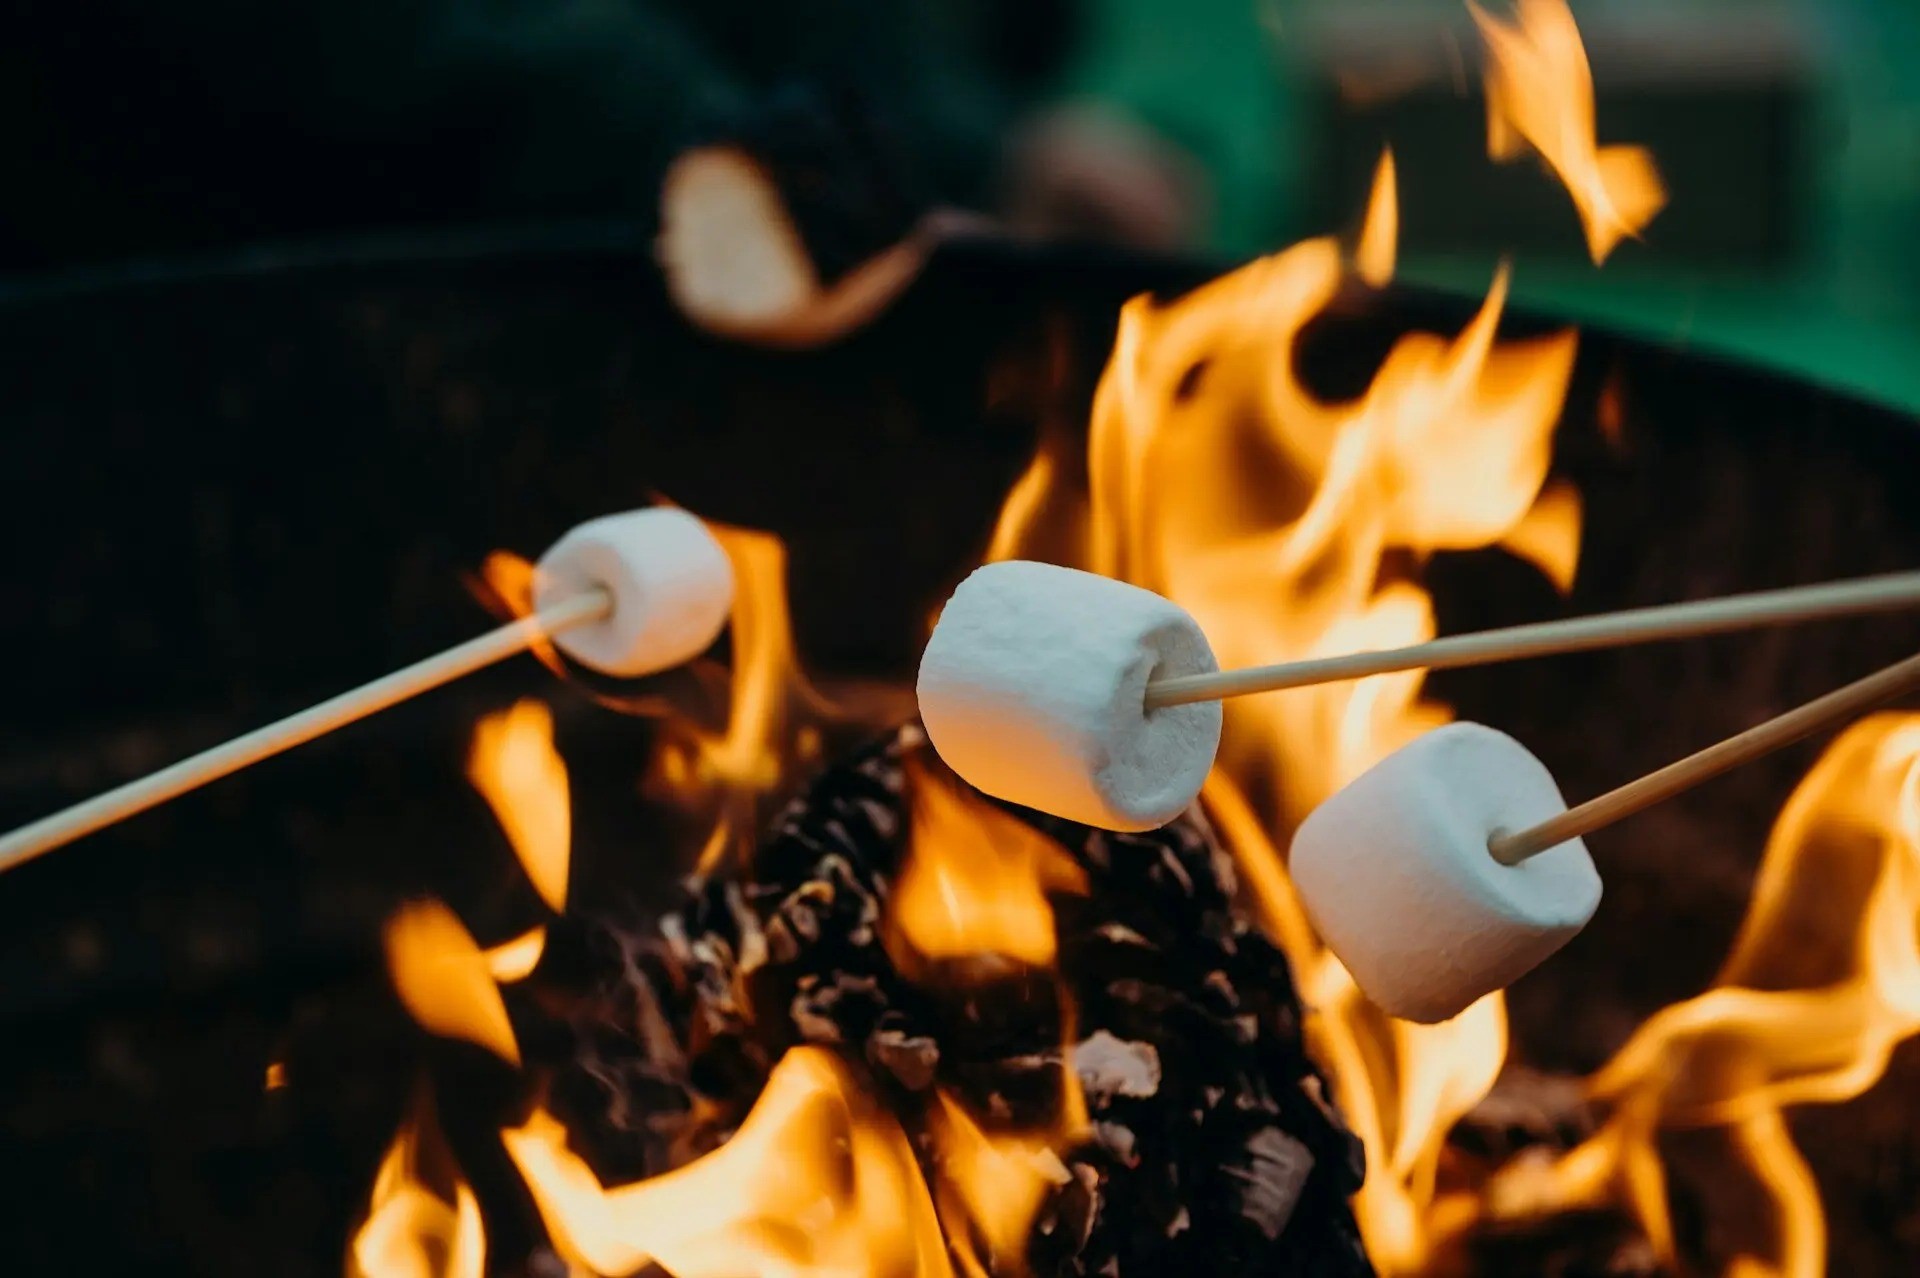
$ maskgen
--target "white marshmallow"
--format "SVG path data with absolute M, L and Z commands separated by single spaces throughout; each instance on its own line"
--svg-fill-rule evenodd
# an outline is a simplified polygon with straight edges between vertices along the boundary
M 733 339 L 779 347 L 808 348 L 835 340 L 870 321 L 918 277 L 941 230 L 925 225 L 875 253 L 830 283 L 823 283 L 779 188 L 760 161 L 731 146 L 705 146 L 684 152 L 664 175 L 658 253 L 670 295 L 686 317 L 710 332 Z
M 734 591 L 733 571 L 727 554 L 700 519 L 674 507 L 654 507 L 597 518 L 570 530 L 543 555 L 536 568 L 535 604 L 538 609 L 597 586 L 610 592 L 613 610 L 602 619 L 561 630 L 552 639 L 567 655 L 603 673 L 628 678 L 673 667 L 700 653 L 712 643 L 729 617 Z
M 1290 870 L 1304 906 L 1323 938 L 1371 1000 L 1394 1016 L 1427 1024 L 1450 1018 L 1490 991 L 1505 987 L 1549 957 L 1581 930 L 1599 905 L 1602 883 L 1584 843 L 1576 837 L 1511 867 L 1496 860 L 1487 848 L 1493 836 L 1518 831 L 1567 810 L 1547 767 L 1511 737 L 1483 725 L 1460 721 L 1427 733 L 1375 765 L 1310 813 L 1294 838 Z
M 1146 711 L 1145 688 L 1150 679 L 1209 672 L 1217 668 L 1211 649 L 1192 617 L 1162 596 L 1113 579 L 1037 562 L 1013 561 L 985 565 L 962 582 L 943 612 L 922 658 L 917 685 L 921 717 L 936 749 L 953 770 L 983 792 L 1085 824 L 1126 831 L 1152 829 L 1171 821 L 1194 800 L 1211 767 L 1221 735 L 1222 710 L 1216 701 Z

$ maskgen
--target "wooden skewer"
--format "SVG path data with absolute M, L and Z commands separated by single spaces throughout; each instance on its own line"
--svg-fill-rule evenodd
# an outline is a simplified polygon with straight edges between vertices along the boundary
M 1442 639 L 1408 647 L 1164 680 L 1147 686 L 1148 709 L 1419 668 L 1440 669 L 1904 608 L 1920 604 L 1920 571 L 1526 625 Z M 0 872 L 161 803 L 527 649 L 541 637 L 607 616 L 613 600 L 604 592 L 592 590 L 32 823 L 0 838 Z M 1903 680 L 1881 693 L 1875 680 L 1892 678 L 1904 665 L 1841 691 L 1530 830 L 1496 840 L 1496 855 L 1519 860 L 1646 806 L 1740 762 L 1783 745 L 1857 709 L 1856 702 L 1835 699 L 1866 694 L 1866 705 L 1907 687 Z M 1782 726 L 1806 713 L 1818 716 L 1805 727 Z M 1771 732 L 1760 745 L 1742 745 L 1750 738 Z M 1594 824 L 1575 827 L 1576 816 Z
M 1920 605 L 1920 572 L 1906 572 L 1538 623 L 1443 638 L 1403 648 L 1349 654 L 1160 680 L 1146 686 L 1148 710 L 1419 668 L 1446 669 L 1762 627 L 1897 610 Z
M 614 603 L 607 591 L 595 590 L 565 600 L 461 644 L 63 810 L 0 837 L 0 873 L 9 870 L 41 854 L 391 706 L 524 651 L 542 637 L 607 616 Z
M 1527 829 L 1497 835 L 1488 842 L 1491 854 L 1504 864 L 1515 865 L 1536 854 L 1634 814 L 1731 769 L 1875 707 L 1920 685 L 1920 655 L 1916 655 L 1713 745 Z

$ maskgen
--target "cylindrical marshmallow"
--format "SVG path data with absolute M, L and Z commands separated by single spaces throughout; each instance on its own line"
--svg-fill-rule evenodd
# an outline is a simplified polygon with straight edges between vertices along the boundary
M 1152 829 L 1172 820 L 1194 800 L 1212 765 L 1222 729 L 1222 708 L 1213 701 L 1147 711 L 1144 691 L 1150 679 L 1211 672 L 1218 667 L 1205 637 L 1189 614 L 1158 594 L 1109 578 L 1037 562 L 1011 561 L 985 565 L 965 579 L 946 606 L 924 653 L 918 676 L 919 709 L 930 739 L 950 768 L 985 793 L 1086 824 L 1124 831 Z
M 924 268 L 935 232 L 927 219 L 896 240 L 880 238 L 880 226 L 847 227 L 857 241 L 838 244 L 868 256 L 830 279 L 823 279 L 782 191 L 764 162 L 738 147 L 703 144 L 681 154 L 667 169 L 663 184 L 658 252 L 670 295 L 686 317 L 707 330 L 734 339 L 778 346 L 811 347 L 835 340 L 867 322 L 909 286 Z M 891 237 L 899 228 L 888 225 L 883 234 Z
M 663 182 L 659 251 L 670 292 L 688 316 L 724 329 L 751 328 L 789 318 L 814 301 L 822 287 L 801 235 L 791 219 L 778 186 L 762 163 L 735 147 L 703 146 L 684 153 L 669 166 Z
M 602 517 L 573 528 L 547 551 L 536 567 L 535 605 L 540 608 L 597 586 L 610 594 L 613 608 L 606 617 L 562 630 L 553 636 L 555 644 L 571 657 L 603 673 L 629 678 L 679 665 L 710 646 L 728 619 L 735 582 L 729 557 L 700 519 L 675 507 L 655 507 Z
M 1487 848 L 1492 837 L 1525 828 L 1565 811 L 1567 806 L 1545 765 L 1510 736 L 1480 724 L 1459 721 L 1426 734 L 1386 758 L 1320 805 L 1302 824 L 1293 842 L 1290 870 L 1305 909 L 1324 939 L 1370 999 L 1394 1016 L 1427 1024 L 1448 1019 L 1484 995 L 1513 982 L 1558 950 L 1590 920 L 1601 898 L 1601 881 L 1583 841 L 1575 838 L 1510 867 L 1496 860 Z

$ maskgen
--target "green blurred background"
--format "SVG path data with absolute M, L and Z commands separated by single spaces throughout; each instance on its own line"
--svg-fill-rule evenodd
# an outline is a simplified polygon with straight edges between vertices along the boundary
M 1192 147 L 1216 182 L 1210 241 L 1236 256 L 1352 221 L 1378 142 L 1391 140 L 1401 161 L 1407 234 L 1401 277 L 1462 290 L 1483 290 L 1516 202 L 1532 217 L 1515 273 L 1515 297 L 1682 345 L 1746 356 L 1833 385 L 1920 410 L 1920 4 L 1912 0 L 1838 0 L 1796 5 L 1720 0 L 1574 0 L 1598 85 L 1600 141 L 1648 144 L 1672 186 L 1672 201 L 1638 244 L 1626 244 L 1599 270 L 1586 261 L 1575 225 L 1466 151 L 1477 142 L 1478 105 L 1449 112 L 1444 99 L 1460 100 L 1455 45 L 1470 60 L 1474 37 L 1452 0 L 1261 0 L 1100 0 L 1061 89 L 1114 103 Z M 1371 65 L 1405 79 L 1411 110 L 1362 109 L 1343 99 L 1336 81 L 1349 67 Z M 1421 145 L 1444 152 L 1459 181 L 1406 182 L 1408 165 Z M 1480 226 L 1454 208 L 1439 227 L 1420 201 L 1503 203 Z M 1537 171 L 1524 177 L 1546 190 L 1551 181 Z
M 662 171 L 677 148 L 794 90 L 855 94 L 911 159 L 913 199 L 984 207 L 1019 229 L 1237 259 L 1355 223 L 1379 147 L 1393 144 L 1402 172 L 1403 278 L 1468 292 L 1483 291 L 1499 254 L 1514 253 L 1516 297 L 1694 349 L 1739 355 L 1912 409 L 1920 400 L 1920 0 L 1573 0 L 1598 82 L 1600 140 L 1648 145 L 1671 184 L 1671 205 L 1599 272 L 1587 262 L 1569 201 L 1537 165 L 1487 162 L 1474 30 L 1461 0 L 602 0 L 60 0 L 21 0 L 0 17 L 0 148 L 9 194 L 0 204 L 0 269 L 18 273 L 345 231 L 428 230 L 576 218 L 651 218 Z

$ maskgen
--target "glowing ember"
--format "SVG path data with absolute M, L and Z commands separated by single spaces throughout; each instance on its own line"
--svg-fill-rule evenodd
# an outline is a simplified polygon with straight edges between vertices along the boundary
M 1561 179 L 1579 211 L 1592 259 L 1602 263 L 1622 238 L 1638 234 L 1665 204 L 1665 191 L 1650 154 L 1642 146 L 1597 146 L 1592 76 L 1579 32 L 1563 0 L 1518 0 L 1514 23 L 1502 22 L 1468 0 L 1468 7 L 1487 44 L 1488 152 L 1496 160 L 1516 160 L 1529 145 Z
M 934 1207 L 907 1140 L 892 1117 L 880 1110 L 846 1066 L 821 1049 L 801 1048 L 788 1053 L 773 1071 L 757 1104 L 732 1139 L 711 1154 L 673 1172 L 632 1185 L 605 1189 L 585 1163 L 567 1149 L 564 1128 L 543 1111 L 501 1136 L 532 1192 L 556 1248 L 569 1262 L 601 1274 L 628 1274 L 651 1260 L 678 1278 L 738 1278 L 742 1275 L 901 1278 L 944 1278 L 952 1273 Z
M 1087 876 L 1062 847 L 1014 817 L 977 800 L 928 752 L 916 752 L 907 758 L 910 823 L 907 858 L 894 886 L 889 917 L 889 954 L 907 971 L 919 960 L 1006 958 L 1040 968 L 1052 965 L 1057 944 L 1048 892 L 1086 892 Z

